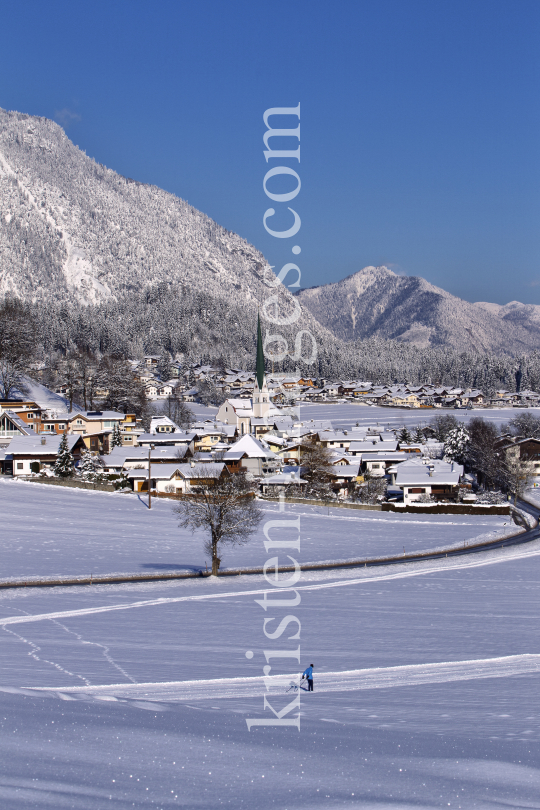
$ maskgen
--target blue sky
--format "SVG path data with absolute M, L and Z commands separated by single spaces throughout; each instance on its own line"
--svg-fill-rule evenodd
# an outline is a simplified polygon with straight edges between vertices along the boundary
M 0 107 L 58 119 L 71 139 L 95 159 L 125 175 L 170 190 L 259 247 L 275 267 L 292 260 L 290 241 L 268 237 L 261 221 L 269 202 L 264 194 L 263 113 L 268 107 L 301 105 L 301 191 L 293 205 L 302 218 L 302 229 L 294 241 L 301 246 L 302 287 L 334 281 L 371 264 L 384 264 L 408 275 L 418 275 L 468 300 L 540 302 L 540 107 L 540 3 L 536 0 L 362 0 L 306 1 L 202 0 L 198 2 L 48 1 L 3 4 L 0 38 Z

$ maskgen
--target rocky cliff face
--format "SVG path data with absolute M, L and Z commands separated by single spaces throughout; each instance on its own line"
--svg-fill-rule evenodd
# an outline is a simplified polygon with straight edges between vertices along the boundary
M 499 352 L 517 354 L 530 352 L 540 348 L 540 307 L 513 302 L 505 306 L 486 303 L 468 303 L 418 277 L 398 276 L 386 267 L 367 267 L 339 282 L 300 291 L 298 296 L 303 306 L 310 310 L 318 321 L 342 340 L 351 341 L 375 336 L 411 343 L 419 347 L 444 346 L 460 351 Z

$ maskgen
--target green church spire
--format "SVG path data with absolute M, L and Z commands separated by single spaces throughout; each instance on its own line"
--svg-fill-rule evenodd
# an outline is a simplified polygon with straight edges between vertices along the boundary
M 259 389 L 262 389 L 265 376 L 265 369 L 263 345 L 260 321 L 260 316 L 258 313 L 257 338 L 256 372 L 256 377 Z

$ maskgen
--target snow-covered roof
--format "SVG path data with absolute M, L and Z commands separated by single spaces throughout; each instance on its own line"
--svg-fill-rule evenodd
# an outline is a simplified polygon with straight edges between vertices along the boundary
M 156 445 L 180 446 L 189 444 L 196 435 L 192 433 L 186 433 L 182 431 L 169 432 L 171 433 L 166 432 L 157 434 L 145 433 L 138 435 L 137 440 L 139 445 L 145 447 L 145 452 L 148 453 L 148 445 L 152 444 Z
M 235 458 L 245 456 L 251 458 L 277 459 L 277 455 L 258 439 L 249 434 L 245 434 L 236 442 L 230 448 L 225 454 L 224 458 L 227 460 L 233 460 L 233 453 Z M 239 452 L 241 455 L 237 456 Z
M 108 466 L 121 466 L 125 463 L 131 461 L 148 461 L 148 447 L 122 447 L 114 447 L 110 454 L 103 456 L 104 463 Z M 186 451 L 185 447 L 166 446 L 157 447 L 152 451 L 151 458 L 152 464 L 159 463 L 165 459 L 177 459 L 180 453 L 182 458 Z
M 33 428 L 30 426 L 20 417 L 14 412 L 10 410 L 3 411 L 0 409 L 1 412 L 8 416 L 10 420 L 20 431 L 23 436 L 35 436 L 36 434 Z
M 380 441 L 376 436 L 372 439 L 363 441 L 351 441 L 349 448 L 349 452 L 361 453 L 372 452 L 393 452 L 397 450 L 398 441 Z
M 456 486 L 464 470 L 463 466 L 453 462 L 446 462 L 438 460 L 430 460 L 426 463 L 419 459 L 404 462 L 397 465 L 395 482 L 397 486 L 430 486 L 437 484 Z
M 305 479 L 300 478 L 296 472 L 292 471 L 290 472 L 282 472 L 263 479 L 262 483 L 265 485 L 278 485 L 301 484 L 308 483 Z
M 212 478 L 219 478 L 221 475 L 225 466 L 224 463 L 211 462 L 206 464 L 206 462 L 193 466 L 189 463 L 182 463 L 178 464 L 172 463 L 162 464 L 152 467 L 151 474 L 152 479 L 170 479 L 177 472 L 184 478 L 192 479 L 197 478 L 205 479 Z M 138 478 L 146 479 L 148 476 L 148 469 L 132 469 L 127 474 L 127 478 Z
M 178 425 L 165 415 L 155 416 L 151 417 L 150 430 L 150 434 L 155 434 L 158 427 L 166 426 L 170 427 L 175 431 L 179 431 L 180 429 Z
M 54 420 L 59 420 L 69 422 L 77 418 L 82 418 L 89 421 L 114 420 L 122 420 L 125 418 L 125 414 L 114 411 L 86 411 L 79 409 L 75 409 L 70 413 L 66 412 L 57 414 Z
M 6 452 L 13 456 L 30 454 L 34 453 L 41 456 L 46 455 L 57 455 L 60 443 L 63 437 L 56 434 L 51 436 L 39 435 L 34 434 L 33 436 L 17 436 L 12 439 Z M 80 434 L 67 434 L 67 442 L 70 452 L 81 439 Z
M 374 461 L 378 460 L 399 462 L 407 460 L 408 454 L 404 452 L 397 451 L 395 452 L 370 452 L 361 454 L 361 458 L 362 462 Z

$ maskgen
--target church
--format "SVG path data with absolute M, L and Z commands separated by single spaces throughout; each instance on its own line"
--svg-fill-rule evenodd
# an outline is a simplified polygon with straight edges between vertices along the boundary
M 271 403 L 266 380 L 263 346 L 260 322 L 260 317 L 258 317 L 257 336 L 256 374 L 252 398 L 250 400 L 244 399 L 227 399 L 220 407 L 216 416 L 217 420 L 227 424 L 236 426 L 240 434 L 251 434 L 255 436 L 263 435 L 273 428 L 275 420 L 282 417 L 282 411 Z

